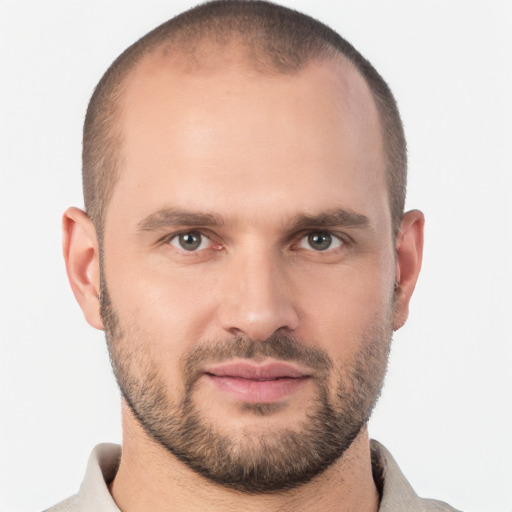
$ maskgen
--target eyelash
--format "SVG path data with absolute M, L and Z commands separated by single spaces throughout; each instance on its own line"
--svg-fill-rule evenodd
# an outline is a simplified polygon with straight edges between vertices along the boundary
M 181 236 L 186 235 L 198 235 L 204 239 L 208 239 L 211 243 L 215 243 L 212 235 L 203 231 L 194 229 L 184 230 L 167 236 L 160 240 L 161 245 L 172 245 L 171 242 Z M 178 247 L 174 246 L 174 247 L 182 252 L 182 254 L 187 254 L 191 255 L 196 254 L 200 251 L 194 250 L 188 250 L 182 247 Z M 222 244 L 217 244 L 220 248 Z M 205 241 L 202 239 L 201 244 Z M 203 248 L 199 250 L 204 250 Z
M 303 234 L 299 240 L 300 246 L 306 240 L 307 240 L 306 244 L 308 244 L 310 249 L 314 251 L 314 252 L 323 253 L 323 252 L 330 253 L 334 252 L 334 250 L 345 246 L 347 242 L 344 238 L 327 230 L 321 230 L 317 231 L 311 231 L 305 234 Z M 329 237 L 329 245 L 324 249 L 315 250 L 312 246 L 312 242 L 311 237 L 318 236 L 321 238 Z M 336 247 L 332 247 L 333 244 L 337 245 Z M 308 247 L 302 247 L 307 250 L 308 250 Z
M 343 234 L 334 233 L 328 230 L 311 230 L 302 232 L 294 237 L 296 241 L 291 246 L 297 250 L 310 250 L 315 253 L 320 254 L 333 254 L 337 249 L 341 250 L 351 245 L 351 240 L 347 235 Z M 190 230 L 184 230 L 167 236 L 161 239 L 159 243 L 163 245 L 171 245 L 182 252 L 180 253 L 192 255 L 209 248 L 188 250 L 182 247 L 174 246 L 171 242 L 183 235 L 198 235 L 209 240 L 213 244 L 219 246 L 214 250 L 222 250 L 222 243 L 215 243 L 213 236 L 209 233 L 199 230 L 192 229 Z M 312 235 L 319 235 L 328 236 L 332 238 L 331 244 L 324 250 L 316 250 L 311 247 L 299 247 L 299 244 Z M 332 248 L 332 243 L 339 243 L 336 247 Z M 201 240 L 200 245 L 205 241 Z

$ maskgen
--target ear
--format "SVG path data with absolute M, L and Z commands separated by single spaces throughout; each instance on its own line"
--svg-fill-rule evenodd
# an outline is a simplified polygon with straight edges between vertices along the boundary
M 423 213 L 417 210 L 412 210 L 404 214 L 399 232 L 397 237 L 396 246 L 397 259 L 396 264 L 396 275 L 395 308 L 394 329 L 397 330 L 403 326 L 407 320 L 409 309 L 409 303 L 416 284 L 421 267 L 423 248 L 424 224 L 424 217 Z
M 103 323 L 101 318 L 99 297 L 100 293 L 100 262 L 98 241 L 95 227 L 86 213 L 79 209 L 71 207 L 63 214 L 63 250 L 68 278 L 73 292 L 89 324 L 98 329 L 103 329 Z

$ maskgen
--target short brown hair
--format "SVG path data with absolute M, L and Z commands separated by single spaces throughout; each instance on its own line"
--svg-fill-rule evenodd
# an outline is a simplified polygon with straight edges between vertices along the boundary
M 333 30 L 317 20 L 296 11 L 264 1 L 244 0 L 216 0 L 198 6 L 179 15 L 164 23 L 140 39 L 122 53 L 107 70 L 96 87 L 89 104 L 84 125 L 82 170 L 85 207 L 101 238 L 103 231 L 106 210 L 122 164 L 122 135 L 117 121 L 125 78 L 143 57 L 160 48 L 170 51 L 193 51 L 201 42 L 223 44 L 234 42 L 241 44 L 251 60 L 277 72 L 288 73 L 300 70 L 313 59 L 333 59 L 341 54 L 352 63 L 366 81 L 374 98 L 379 114 L 386 157 L 387 183 L 393 230 L 396 235 L 403 214 L 406 189 L 407 165 L 406 143 L 402 124 L 396 102 L 387 84 L 369 62 L 349 43 Z

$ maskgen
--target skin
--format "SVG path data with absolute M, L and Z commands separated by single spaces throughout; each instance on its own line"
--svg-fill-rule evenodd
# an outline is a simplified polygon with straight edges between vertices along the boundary
M 123 169 L 107 210 L 104 240 L 104 272 L 111 299 L 121 317 L 121 324 L 136 332 L 126 343 L 138 339 L 161 370 L 169 397 L 179 397 L 184 392 L 179 372 L 180 358 L 202 341 L 246 336 L 263 341 L 278 331 L 290 333 L 327 353 L 339 369 L 351 363 L 369 327 L 387 325 L 390 331 L 400 328 L 407 318 L 408 306 L 420 268 L 423 238 L 423 215 L 416 210 L 405 214 L 397 241 L 393 239 L 384 170 L 384 156 L 377 111 L 365 81 L 345 61 L 314 61 L 301 71 L 288 75 L 257 72 L 235 54 L 219 54 L 191 72 L 179 57 L 148 56 L 127 79 L 121 123 L 123 135 Z M 373 511 L 378 509 L 378 495 L 372 478 L 368 434 L 364 428 L 344 455 L 311 482 L 284 493 L 247 495 L 213 484 L 184 465 L 147 435 L 123 402 L 123 454 L 119 470 L 110 491 L 122 511 L 145 510 Z M 202 416 L 235 437 L 248 430 L 253 434 L 281 428 L 295 429 L 314 397 L 314 386 L 309 382 L 285 397 L 275 414 L 258 416 L 243 410 L 236 399 L 203 381 L 194 394 Z M 64 214 L 64 251 L 70 283 L 90 325 L 103 330 L 99 304 L 100 278 L 98 242 L 93 224 L 83 212 L 72 207 Z M 189 223 L 155 222 L 155 214 L 171 208 L 192 213 L 208 213 L 222 219 L 222 224 L 193 226 Z M 303 219 L 342 209 L 365 222 L 313 224 Z M 181 250 L 173 234 L 195 230 L 209 236 L 198 251 Z M 336 236 L 333 247 L 319 252 L 307 244 L 308 233 L 328 230 Z M 335 393 L 336 381 L 330 380 L 330 389 Z

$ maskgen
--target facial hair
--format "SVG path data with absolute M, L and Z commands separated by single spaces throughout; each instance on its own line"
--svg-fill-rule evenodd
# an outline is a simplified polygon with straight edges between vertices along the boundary
M 139 327 L 120 318 L 112 303 L 105 283 L 102 279 L 101 310 L 111 362 L 122 396 L 147 435 L 197 473 L 217 484 L 246 493 L 257 494 L 288 490 L 307 482 L 324 471 L 344 454 L 367 422 L 380 394 L 387 365 L 392 332 L 391 304 L 388 317 L 377 325 L 371 326 L 358 342 L 359 349 L 351 361 L 337 367 L 327 353 L 285 333 L 276 333 L 266 340 L 254 340 L 247 337 L 201 342 L 181 358 L 180 374 L 183 385 L 182 397 L 170 397 L 157 362 L 148 352 L 146 340 L 138 339 Z M 293 428 L 266 429 L 255 433 L 248 430 L 236 435 L 226 429 L 222 431 L 212 422 L 203 417 L 194 397 L 199 376 L 198 368 L 203 364 L 238 358 L 259 361 L 267 357 L 298 363 L 313 370 L 314 396 L 300 423 Z M 270 415 L 278 413 L 281 404 L 242 404 L 244 411 L 258 415 Z

